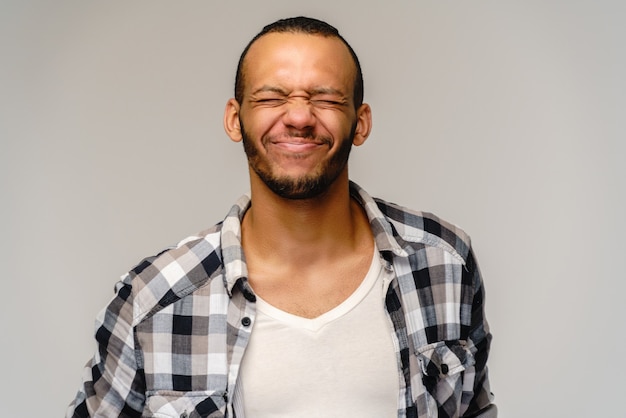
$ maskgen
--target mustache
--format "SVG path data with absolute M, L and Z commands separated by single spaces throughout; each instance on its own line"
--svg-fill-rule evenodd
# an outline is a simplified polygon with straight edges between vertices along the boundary
M 332 145 L 333 142 L 331 138 L 321 135 L 317 135 L 311 131 L 297 131 L 293 130 L 291 131 L 287 131 L 279 134 L 271 135 L 264 136 L 263 143 L 282 142 L 288 141 L 295 142 L 310 142 L 322 145 Z

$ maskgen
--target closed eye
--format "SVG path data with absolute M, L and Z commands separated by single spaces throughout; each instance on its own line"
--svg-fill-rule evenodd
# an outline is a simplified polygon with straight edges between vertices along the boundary
M 253 101 L 257 104 L 272 106 L 276 106 L 284 104 L 287 100 L 283 98 L 260 98 Z
M 311 100 L 311 102 L 314 106 L 319 107 L 342 107 L 346 104 L 344 102 L 339 100 L 325 99 L 315 99 Z

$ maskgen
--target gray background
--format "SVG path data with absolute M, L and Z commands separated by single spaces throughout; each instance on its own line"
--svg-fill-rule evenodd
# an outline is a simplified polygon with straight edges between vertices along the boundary
M 93 318 L 112 295 L 114 281 L 141 259 L 220 220 L 235 199 L 249 187 L 242 147 L 229 141 L 222 130 L 222 111 L 231 92 L 237 58 L 246 42 L 265 24 L 280 17 L 302 14 L 324 18 L 339 28 L 360 55 L 366 79 L 366 100 L 373 106 L 374 130 L 366 145 L 353 151 L 351 177 L 373 194 L 404 205 L 433 212 L 465 228 L 472 236 L 487 286 L 487 310 L 495 337 L 490 361 L 492 384 L 503 417 L 563 417 L 624 416 L 624 302 L 624 146 L 626 3 L 619 1 L 432 1 L 341 2 L 337 0 L 242 2 L 162 2 L 0 1 L 0 128 L 2 301 L 0 305 L 1 416 L 60 417 L 79 384 L 82 367 L 93 352 Z

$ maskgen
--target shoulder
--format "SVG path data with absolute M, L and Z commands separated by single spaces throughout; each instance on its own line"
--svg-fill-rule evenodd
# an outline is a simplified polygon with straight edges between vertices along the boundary
M 461 228 L 454 224 L 443 219 L 432 213 L 410 209 L 378 198 L 373 198 L 377 206 L 387 220 L 392 226 L 396 239 L 400 240 L 409 245 L 413 243 L 437 247 L 455 254 L 465 261 L 470 253 L 471 243 L 470 236 Z
M 175 246 L 167 248 L 155 255 L 145 258 L 127 273 L 123 275 L 119 286 L 131 292 L 133 302 L 133 320 L 135 324 L 143 320 L 146 316 L 159 310 L 192 293 L 208 283 L 222 271 L 222 264 L 220 242 L 222 224 L 220 223 L 196 235 L 188 237 L 182 240 Z

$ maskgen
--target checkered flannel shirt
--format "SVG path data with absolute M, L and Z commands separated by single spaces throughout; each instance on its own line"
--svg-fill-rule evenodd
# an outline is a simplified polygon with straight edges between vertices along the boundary
M 251 201 L 245 195 L 233 207 L 223 222 L 203 233 L 186 239 L 177 246 L 145 260 L 124 276 L 116 286 L 116 295 L 99 316 L 95 335 L 99 349 L 85 368 L 82 386 L 67 412 L 67 417 L 242 417 L 242 397 L 236 394 L 238 373 L 255 319 L 255 296 L 246 279 L 247 271 L 240 239 L 242 218 Z M 492 411 L 481 416 L 495 416 L 486 365 L 491 337 L 484 314 L 484 287 L 468 238 L 464 232 L 428 213 L 414 212 L 372 197 L 352 182 L 351 195 L 365 208 L 377 245 L 386 265 L 396 273 L 386 295 L 386 308 L 394 328 L 392 336 L 397 355 L 399 386 L 397 417 L 448 417 L 473 416 L 486 410 Z

